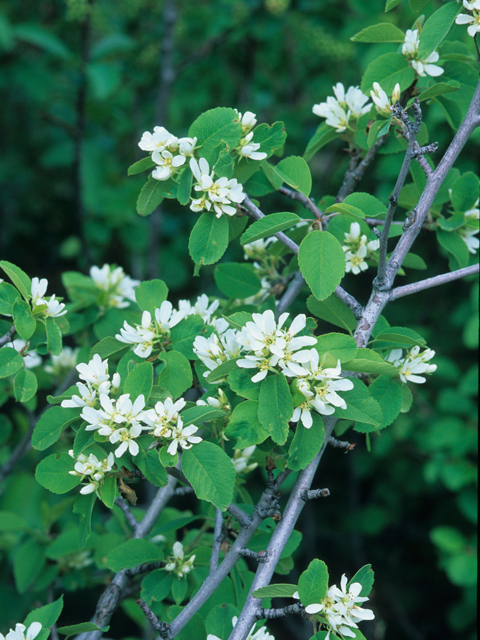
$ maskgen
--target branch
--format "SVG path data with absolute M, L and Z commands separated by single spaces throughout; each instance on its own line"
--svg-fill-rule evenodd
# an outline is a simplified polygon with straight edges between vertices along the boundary
M 281 194 L 301 203 L 305 209 L 311 212 L 315 216 L 317 220 L 321 220 L 322 213 L 316 206 L 312 200 L 303 194 L 297 191 L 289 189 L 285 187 L 280 187 L 278 190 Z
M 265 609 L 260 607 L 257 615 L 258 619 L 273 619 L 285 617 L 289 615 L 296 614 L 303 614 L 305 610 L 304 606 L 300 603 L 296 603 L 282 608 L 276 609 Z
M 132 531 L 134 534 L 138 527 L 138 523 L 135 517 L 131 511 L 126 500 L 120 496 L 115 499 L 115 504 L 122 510 L 128 523 L 132 529 Z
M 387 141 L 388 133 L 377 140 L 377 141 L 368 151 L 363 159 L 357 165 L 357 160 L 361 157 L 360 154 L 352 154 L 350 165 L 347 171 L 342 185 L 336 197 L 335 202 L 341 202 L 354 191 L 358 183 L 362 178 L 369 165 L 372 161 L 380 147 Z
M 255 220 L 259 220 L 265 217 L 265 216 L 248 197 L 249 196 L 245 196 L 241 208 L 247 215 Z M 282 232 L 279 232 L 273 235 L 278 239 L 294 253 L 298 256 L 298 245 L 294 241 L 289 238 Z
M 427 279 L 411 284 L 395 288 L 390 293 L 389 301 L 392 301 L 404 296 L 409 295 L 453 281 L 459 279 L 479 273 L 479 264 L 477 264 Z
M 159 632 L 160 637 L 165 640 L 170 640 L 172 637 L 169 623 L 161 622 L 143 599 L 139 598 L 136 602 L 142 610 L 146 618 L 150 623 L 155 630 Z
M 286 291 L 280 300 L 276 312 L 278 317 L 287 310 L 294 301 L 301 291 L 306 283 L 300 270 L 295 275 L 293 279 L 290 283 Z
M 313 490 L 305 490 L 300 496 L 303 501 L 306 502 L 310 500 L 320 498 L 327 497 L 331 494 L 328 488 Z
M 0 338 L 0 348 L 7 344 L 7 343 L 12 342 L 16 331 L 15 325 L 12 325 L 5 335 Z
M 332 436 L 328 439 L 328 444 L 333 447 L 335 448 L 339 448 L 347 450 L 344 452 L 347 452 L 353 450 L 356 444 L 352 444 L 346 441 L 342 441 L 337 439 Z
M 304 471 L 300 472 L 291 493 L 281 521 L 277 525 L 266 550 L 269 557 L 267 563 L 259 565 L 244 606 L 239 618 L 228 640 L 244 640 L 260 614 L 260 601 L 252 596 L 255 590 L 268 585 L 272 577 L 283 550 L 290 536 L 305 503 L 301 498 L 302 494 L 309 490 L 319 463 L 326 448 L 328 440 L 337 421 L 335 418 L 325 417 L 325 439 L 320 451 Z

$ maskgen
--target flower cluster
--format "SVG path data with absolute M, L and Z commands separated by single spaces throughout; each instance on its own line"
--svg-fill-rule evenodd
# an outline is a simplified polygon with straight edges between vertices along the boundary
M 313 106 L 313 114 L 326 118 L 326 124 L 336 129 L 337 132 L 342 132 L 348 129 L 355 130 L 356 126 L 356 121 L 363 115 L 369 112 L 372 105 L 368 101 L 368 97 L 357 87 L 350 86 L 346 93 L 343 83 L 337 83 L 333 88 L 335 98 L 331 96 L 327 97 L 327 101 Z
M 155 126 L 153 133 L 144 132 L 138 145 L 142 150 L 151 152 L 152 161 L 157 165 L 152 173 L 152 177 L 157 180 L 162 181 L 169 179 L 185 164 L 187 157 L 191 157 L 194 151 L 197 140 L 197 138 L 178 138 L 169 133 L 164 127 Z
M 150 311 L 143 311 L 141 324 L 133 327 L 125 320 L 124 327 L 120 329 L 120 334 L 116 334 L 115 338 L 119 341 L 128 344 L 136 345 L 133 349 L 134 353 L 140 357 L 145 358 L 149 357 L 155 345 L 169 337 L 171 329 L 182 320 L 185 316 L 183 312 L 174 310 L 172 304 L 168 301 L 164 301 L 159 308 L 155 309 L 153 319 Z
M 419 33 L 417 29 L 414 30 L 407 30 L 402 48 L 402 53 L 409 62 L 410 65 L 420 77 L 424 77 L 427 75 L 434 77 L 440 76 L 444 71 L 443 67 L 433 64 L 439 60 L 439 54 L 435 51 L 430 54 L 426 59 L 418 59 L 419 39 Z
M 44 317 L 60 317 L 68 312 L 65 308 L 65 304 L 59 302 L 53 294 L 49 299 L 44 297 L 47 289 L 48 283 L 47 279 L 44 278 L 40 280 L 36 277 L 33 277 L 31 285 L 31 303 L 33 314 L 40 314 Z
M 335 634 L 340 633 L 342 636 L 356 638 L 356 633 L 351 629 L 358 629 L 357 623 L 366 620 L 373 620 L 375 616 L 371 610 L 362 608 L 357 604 L 365 602 L 370 598 L 360 596 L 362 585 L 359 583 L 354 583 L 350 585 L 347 592 L 347 579 L 344 573 L 341 580 L 341 590 L 334 585 L 328 589 L 327 595 L 320 603 L 310 604 L 304 610 L 309 614 L 321 616 L 321 621 L 329 627 L 329 630 L 325 640 L 328 640 L 331 631 Z M 299 597 L 296 593 L 293 597 Z
M 479 200 L 477 200 L 473 208 L 464 212 L 464 224 L 454 231 L 456 232 L 465 243 L 470 254 L 474 254 L 478 251 L 480 244 L 479 238 L 475 237 L 479 232 L 479 227 L 480 209 L 478 208 Z
M 252 142 L 253 135 L 254 135 L 252 130 L 257 121 L 255 115 L 251 112 L 247 111 L 242 115 L 239 111 L 235 110 L 242 125 L 242 137 L 240 141 L 239 146 L 236 150 L 239 156 L 248 158 L 252 160 L 260 161 L 267 157 L 267 153 L 258 151 L 260 144 Z
M 255 444 L 242 450 L 239 449 L 235 450 L 234 457 L 232 461 L 235 468 L 236 474 L 246 474 L 251 471 L 255 469 L 259 464 L 255 462 L 249 464 L 250 457 L 252 456 L 256 449 Z
M 388 117 L 391 115 L 393 107 L 397 101 L 399 101 L 401 92 L 399 83 L 396 84 L 392 93 L 391 98 L 389 98 L 387 94 L 376 81 L 373 84 L 373 90 L 370 91 L 371 98 L 375 105 L 377 112 L 381 115 Z
M 455 20 L 456 24 L 469 24 L 467 29 L 468 33 L 471 37 L 475 37 L 476 33 L 480 33 L 480 0 L 463 0 L 463 5 L 472 15 L 464 14 L 459 14 Z
M 342 247 L 346 255 L 346 273 L 351 272 L 356 275 L 369 268 L 366 259 L 370 258 L 372 253 L 379 249 L 379 239 L 368 241 L 366 234 L 361 236 L 361 228 L 359 223 L 355 222 L 350 224 L 350 231 L 345 233 L 344 245 Z
M 199 429 L 194 425 L 184 427 L 182 419 L 178 413 L 186 406 L 185 400 L 179 399 L 175 403 L 168 397 L 164 403 L 160 402 L 155 403 L 155 407 L 144 412 L 141 418 L 148 428 L 154 429 L 148 433 L 155 437 L 164 439 L 170 442 L 168 449 L 169 455 L 175 455 L 179 446 L 184 449 L 190 449 L 192 445 L 200 442 L 202 438 L 193 435 Z
M 114 457 L 111 452 L 107 458 L 103 458 L 101 461 L 93 454 L 88 455 L 80 454 L 76 459 L 73 450 L 69 450 L 69 455 L 76 460 L 74 470 L 69 472 L 72 475 L 81 477 L 82 481 L 89 481 L 80 491 L 81 494 L 88 494 L 98 490 L 104 480 L 105 474 L 111 471 L 114 465 Z
M 100 306 L 104 308 L 108 308 L 113 307 L 122 309 L 129 306 L 129 301 L 135 301 L 135 297 L 134 288 L 140 284 L 140 281 L 134 280 L 125 274 L 122 268 L 104 264 L 102 268 L 95 266 L 90 268 L 90 276 L 97 288 L 104 292 L 101 297 Z
M 219 300 L 214 300 L 211 304 L 206 294 L 201 294 L 197 299 L 193 305 L 187 300 L 179 300 L 178 306 L 181 313 L 186 317 L 192 315 L 198 315 L 204 319 L 205 324 L 210 324 L 213 314 L 219 306 Z
M 173 556 L 168 557 L 169 561 L 165 567 L 165 571 L 174 572 L 180 580 L 193 569 L 193 563 L 195 559 L 195 555 L 190 556 L 187 560 L 185 560 L 183 547 L 182 543 L 177 541 L 173 546 Z
M 120 385 L 121 380 L 118 373 L 114 374 L 111 381 L 108 371 L 108 360 L 102 361 L 99 355 L 95 354 L 93 358 L 88 364 L 80 363 L 76 368 L 79 373 L 79 377 L 83 382 L 77 383 L 77 387 L 81 395 L 74 395 L 72 398 L 62 401 L 61 406 L 65 408 L 75 408 L 88 406 L 92 407 L 98 405 L 98 399 L 101 394 L 108 394 L 113 386 L 113 390 L 117 389 Z
M 9 633 L 5 637 L 0 632 L 0 640 L 34 640 L 38 635 L 42 629 L 41 623 L 37 622 L 32 622 L 29 627 L 25 633 L 26 628 L 24 624 L 17 623 L 14 630 L 10 629 Z
M 425 377 L 416 374 L 428 374 L 432 373 L 437 369 L 436 365 L 427 363 L 435 356 L 435 350 L 427 349 L 420 353 L 420 346 L 415 346 L 409 351 L 405 357 L 402 357 L 403 353 L 402 349 L 393 349 L 385 359 L 398 369 L 401 381 L 405 383 L 410 382 L 418 384 L 422 384 L 426 381 Z
M 200 336 L 196 337 L 193 344 L 193 350 L 206 367 L 211 371 L 224 362 L 231 360 L 239 356 L 242 346 L 238 340 L 238 332 L 232 329 L 228 329 L 218 335 L 214 333 L 207 338 Z M 208 371 L 203 375 L 207 378 Z
M 228 180 L 225 176 L 214 181 L 214 170 L 210 171 L 209 165 L 206 159 L 202 158 L 198 161 L 194 158 L 190 158 L 190 167 L 197 182 L 194 187 L 194 190 L 203 194 L 200 198 L 191 200 L 190 210 L 197 212 L 213 210 L 218 218 L 224 214 L 233 217 L 236 213 L 236 204 L 242 203 L 245 197 L 242 185 L 235 179 Z

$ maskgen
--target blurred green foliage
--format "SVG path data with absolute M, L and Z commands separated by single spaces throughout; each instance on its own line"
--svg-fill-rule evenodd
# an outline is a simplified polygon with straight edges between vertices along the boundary
M 135 204 L 142 178 L 126 178 L 126 168 L 142 155 L 137 146 L 142 132 L 163 124 L 180 137 L 201 111 L 220 105 L 255 111 L 260 122 L 284 121 L 289 135 L 286 143 L 289 154 L 301 154 L 320 122 L 311 112 L 312 105 L 325 99 L 336 82 L 357 86 L 368 63 L 383 53 L 396 50 L 396 44 L 367 46 L 350 42 L 350 37 L 366 26 L 387 20 L 406 30 L 418 18 L 405 3 L 386 15 L 381 0 L 345 0 L 333 3 L 304 0 L 181 0 L 177 3 L 155 0 L 26 0 L 22 2 L 0 1 L 0 120 L 1 158 L 0 257 L 17 263 L 32 276 L 48 277 L 59 292 L 62 271 L 117 262 L 134 278 L 162 277 L 178 298 L 216 291 L 209 267 L 194 281 L 186 240 L 195 219 L 190 211 L 169 200 L 148 220 L 135 216 Z M 368 453 L 363 436 L 347 431 L 357 450 L 345 457 L 336 450 L 329 451 L 317 479 L 333 493 L 327 501 L 307 505 L 299 527 L 304 533 L 304 543 L 297 553 L 292 582 L 313 557 L 323 557 L 334 580 L 370 562 L 377 576 L 373 599 L 377 619 L 363 630 L 368 638 L 427 640 L 440 637 L 473 639 L 476 571 L 476 399 L 478 371 L 474 356 L 478 346 L 478 288 L 475 280 L 456 283 L 399 300 L 386 309 L 390 324 L 404 324 L 418 330 L 437 353 L 438 370 L 423 387 L 414 388 L 414 408 L 373 439 Z M 2 632 L 23 618 L 32 606 L 40 604 L 53 567 L 35 562 L 39 546 L 50 544 L 73 499 L 51 495 L 36 483 L 30 471 L 41 457 L 32 451 L 1 489 L 0 509 L 16 511 L 23 526 L 0 527 L 0 628 Z M 80 560 L 71 559 L 57 579 L 68 594 L 61 624 L 72 624 L 90 616 L 103 585 L 88 582 Z M 325 147 L 310 163 L 314 180 L 313 196 L 318 199 L 336 193 L 349 160 L 339 141 Z M 386 202 L 401 164 L 401 155 L 379 155 L 360 187 Z M 7 406 L 10 418 L 0 415 L 0 464 L 29 426 L 22 410 Z M 438 140 L 442 153 L 453 135 L 439 103 L 424 106 L 429 118 L 429 141 Z M 425 277 L 448 271 L 448 261 L 426 237 L 415 249 L 429 265 Z M 347 275 L 344 287 L 364 302 L 372 279 L 368 272 L 357 279 Z M 475 170 L 478 130 L 456 166 L 462 171 Z M 117 514 L 102 542 L 109 549 L 122 540 L 122 518 Z M 300 628 L 282 625 L 271 623 L 276 638 L 309 637 Z M 462 27 L 454 26 L 457 52 L 474 48 Z M 137 626 L 123 627 L 121 621 L 112 625 L 111 637 L 139 634 Z M 461 108 L 467 103 L 477 77 L 463 77 Z M 123 605 L 126 617 L 145 625 L 129 599 Z M 287 208 L 279 196 L 273 196 L 266 205 L 273 211 Z M 241 250 L 230 249 L 226 259 L 240 258 Z M 415 273 L 402 279 L 401 284 L 417 280 Z M 103 563 L 97 546 L 97 567 Z M 25 541 L 25 530 L 36 533 Z

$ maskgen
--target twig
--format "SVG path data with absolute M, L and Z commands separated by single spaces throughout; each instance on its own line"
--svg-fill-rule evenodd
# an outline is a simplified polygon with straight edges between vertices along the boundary
M 287 310 L 300 293 L 306 283 L 300 270 L 295 275 L 293 279 L 290 283 L 286 291 L 280 300 L 277 309 L 277 317 L 278 317 Z
M 389 301 L 392 301 L 404 296 L 409 295 L 453 281 L 462 278 L 479 273 L 479 264 L 477 264 L 430 278 L 411 284 L 394 288 L 390 293 Z
M 150 623 L 154 629 L 160 632 L 163 628 L 166 623 L 162 623 L 148 606 L 146 602 L 140 598 L 136 600 L 136 602 L 142 610 L 145 616 Z
M 258 551 L 260 552 L 255 552 L 246 548 L 244 548 L 239 550 L 239 554 L 243 557 L 246 557 L 254 559 L 260 563 L 266 563 L 269 559 L 268 552 L 264 550 Z
M 280 187 L 278 190 L 281 194 L 286 196 L 301 203 L 305 209 L 311 212 L 315 216 L 317 220 L 321 220 L 322 213 L 316 206 L 312 200 L 303 194 L 298 191 L 291 190 L 285 187 Z
M 345 449 L 347 453 L 347 451 L 352 451 L 356 444 L 352 444 L 346 441 L 341 441 L 331 436 L 329 439 L 328 444 L 334 448 L 338 448 Z
M 15 325 L 12 325 L 5 335 L 0 338 L 0 347 L 2 347 L 8 343 L 13 341 L 14 336 L 16 332 L 16 330 Z
M 223 518 L 222 513 L 217 507 L 215 510 L 215 522 L 213 538 L 212 552 L 210 562 L 210 576 L 218 567 L 218 563 L 220 552 L 221 545 L 224 538 L 222 534 L 223 522 Z
M 259 220 L 266 217 L 246 195 L 241 207 L 241 208 L 248 216 L 256 220 Z M 292 240 L 282 232 L 277 232 L 279 233 L 274 234 L 282 243 L 294 253 L 298 256 L 298 245 Z
M 257 615 L 257 619 L 271 619 L 282 618 L 294 614 L 304 614 L 305 610 L 304 606 L 300 603 L 296 603 L 282 608 L 276 609 L 269 609 L 259 608 Z
M 357 161 L 360 157 L 360 154 L 352 154 L 352 157 L 350 165 L 345 175 L 343 183 L 336 197 L 335 202 L 341 202 L 355 190 L 356 186 L 363 176 L 370 163 L 371 163 L 379 148 L 387 141 L 388 133 L 377 140 L 373 146 L 368 151 L 363 159 L 357 165 Z
M 241 509 L 232 503 L 227 509 L 227 512 L 231 515 L 240 523 L 241 527 L 245 529 L 250 527 L 253 519 L 249 516 Z
M 177 487 L 174 492 L 175 497 L 176 496 L 181 496 L 193 493 L 193 488 L 190 486 L 187 486 L 183 487 Z
M 135 517 L 131 511 L 126 500 L 120 496 L 115 499 L 115 504 L 122 510 L 128 523 L 132 529 L 132 531 L 134 534 L 138 526 L 138 523 Z
M 302 500 L 306 502 L 313 499 L 328 497 L 331 494 L 328 488 L 323 489 L 313 490 L 305 490 L 301 495 Z

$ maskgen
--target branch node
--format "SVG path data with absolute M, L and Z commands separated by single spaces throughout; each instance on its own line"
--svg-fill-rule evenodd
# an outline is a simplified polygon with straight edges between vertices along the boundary
M 263 564 L 267 563 L 269 559 L 269 555 L 266 550 L 262 550 L 258 552 L 255 552 L 246 548 L 239 549 L 239 553 L 241 556 L 251 558 L 257 560 L 258 563 Z
M 344 449 L 346 454 L 349 451 L 353 450 L 355 448 L 355 444 L 354 443 L 352 444 L 346 441 L 342 441 L 335 438 L 331 436 L 328 441 L 328 442 L 332 447 L 337 448 Z
M 301 497 L 304 502 L 308 502 L 310 500 L 322 497 L 327 497 L 331 494 L 328 488 L 323 489 L 313 490 L 305 490 L 301 495 Z

